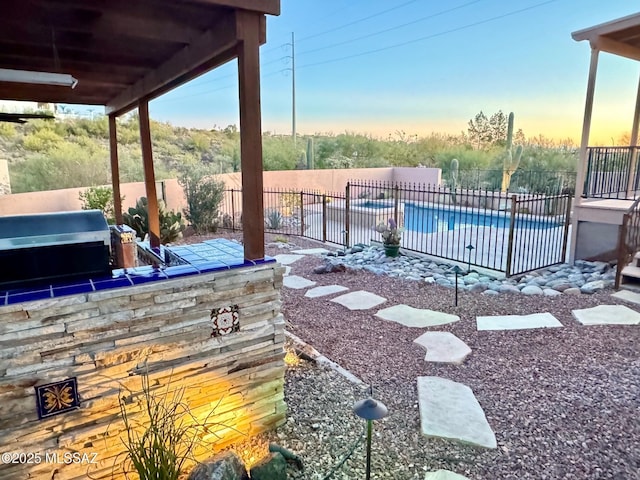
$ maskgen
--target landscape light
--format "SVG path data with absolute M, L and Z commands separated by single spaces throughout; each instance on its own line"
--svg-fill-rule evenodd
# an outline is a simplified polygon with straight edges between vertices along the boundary
M 75 88 L 78 82 L 72 75 L 56 73 L 6 69 L 0 68 L 0 81 L 9 82 L 51 85 Z
M 374 420 L 382 419 L 388 415 L 388 408 L 381 402 L 377 401 L 370 397 L 364 400 L 358 401 L 353 408 L 354 413 L 359 417 L 367 420 L 367 446 L 366 469 L 366 480 L 370 480 L 371 458 L 372 426 Z

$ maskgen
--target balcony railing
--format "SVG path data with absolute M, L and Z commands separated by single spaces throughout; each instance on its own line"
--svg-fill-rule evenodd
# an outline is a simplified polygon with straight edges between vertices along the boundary
M 636 146 L 628 147 L 588 147 L 587 152 L 587 167 L 584 188 L 582 197 L 587 198 L 638 199 L 640 180 L 638 165 L 638 154 L 640 147 Z

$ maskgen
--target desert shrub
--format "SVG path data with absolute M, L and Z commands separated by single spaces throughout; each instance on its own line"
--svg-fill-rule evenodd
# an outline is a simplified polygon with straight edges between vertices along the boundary
M 203 233 L 216 230 L 218 225 L 219 209 L 221 203 L 223 199 L 225 186 L 223 182 L 218 180 L 215 176 L 210 175 L 208 171 L 204 166 L 198 165 L 193 165 L 183 169 L 178 179 L 179 183 L 183 187 L 187 202 L 187 207 L 184 211 L 185 216 L 196 232 Z
M 276 209 L 270 209 L 265 212 L 265 224 L 267 229 L 277 230 L 281 228 L 283 224 L 283 217 L 281 213 Z
M 94 186 L 80 192 L 79 197 L 82 203 L 82 210 L 88 210 L 97 209 L 102 211 L 109 224 L 113 224 L 115 221 L 113 195 L 113 191 L 111 187 Z M 124 200 L 123 196 L 120 201 Z

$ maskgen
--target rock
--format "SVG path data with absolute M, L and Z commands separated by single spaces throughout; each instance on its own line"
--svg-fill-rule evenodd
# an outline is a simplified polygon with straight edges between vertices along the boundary
M 549 296 L 552 297 L 562 295 L 562 293 L 554 289 L 550 288 L 545 288 L 544 290 L 543 288 L 543 293 L 545 296 Z
M 563 293 L 565 294 L 576 295 L 581 295 L 582 293 L 580 289 L 581 288 L 574 287 L 566 289 Z
M 483 292 L 489 288 L 487 284 L 481 283 L 477 283 L 470 286 L 469 290 L 470 292 L 475 293 L 479 293 Z
M 286 470 L 287 466 L 287 462 L 281 453 L 275 452 L 261 460 L 250 469 L 251 480 L 287 480 L 287 475 Z
M 352 252 L 350 253 L 359 253 L 364 251 L 363 247 L 362 247 L 358 245 L 351 247 L 350 251 Z
M 592 281 L 584 284 L 580 288 L 581 293 L 586 294 L 592 294 L 596 292 L 600 291 L 606 288 L 605 282 L 602 280 Z
M 520 289 L 513 285 L 505 284 L 506 285 L 501 285 L 499 289 L 499 292 L 504 293 L 520 293 Z
M 526 285 L 521 291 L 522 294 L 529 295 L 542 295 L 543 291 L 539 286 L 535 285 Z
M 242 461 L 235 453 L 229 451 L 214 456 L 197 465 L 188 476 L 187 480 L 249 480 L 246 470 Z
M 561 282 L 556 284 L 550 287 L 559 292 L 564 292 L 568 289 L 573 287 L 570 283 L 567 283 L 564 281 Z

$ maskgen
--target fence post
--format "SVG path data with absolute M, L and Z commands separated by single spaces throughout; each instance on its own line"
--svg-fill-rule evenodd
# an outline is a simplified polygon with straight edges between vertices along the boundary
M 399 221 L 398 217 L 399 203 L 399 188 L 397 184 L 394 187 L 394 222 L 395 220 L 397 226 L 400 227 L 402 226 Z
M 327 201 L 326 194 L 322 194 L 322 234 L 323 242 L 327 242 Z
M 565 263 L 566 257 L 566 253 L 568 240 L 568 236 L 570 223 L 571 207 L 572 199 L 570 195 L 566 195 L 567 203 L 564 220 L 565 224 L 563 235 L 563 244 L 562 248 L 561 261 Z
M 235 191 L 236 190 L 232 189 L 230 190 L 231 194 L 231 210 L 232 216 L 231 214 L 232 220 L 232 231 L 235 232 L 235 203 L 234 199 L 235 195 Z
M 510 217 L 509 233 L 508 238 L 508 247 L 506 265 L 506 270 L 505 274 L 507 278 L 511 275 L 513 256 L 513 251 L 514 247 L 513 243 L 514 233 L 515 221 L 517 206 L 517 196 L 513 194 L 512 199 Z
M 344 236 L 345 248 L 349 246 L 349 235 L 350 213 L 350 185 L 348 181 L 345 188 L 345 231 Z
M 304 236 L 305 227 L 304 222 L 304 193 L 302 190 L 300 193 L 300 236 Z

